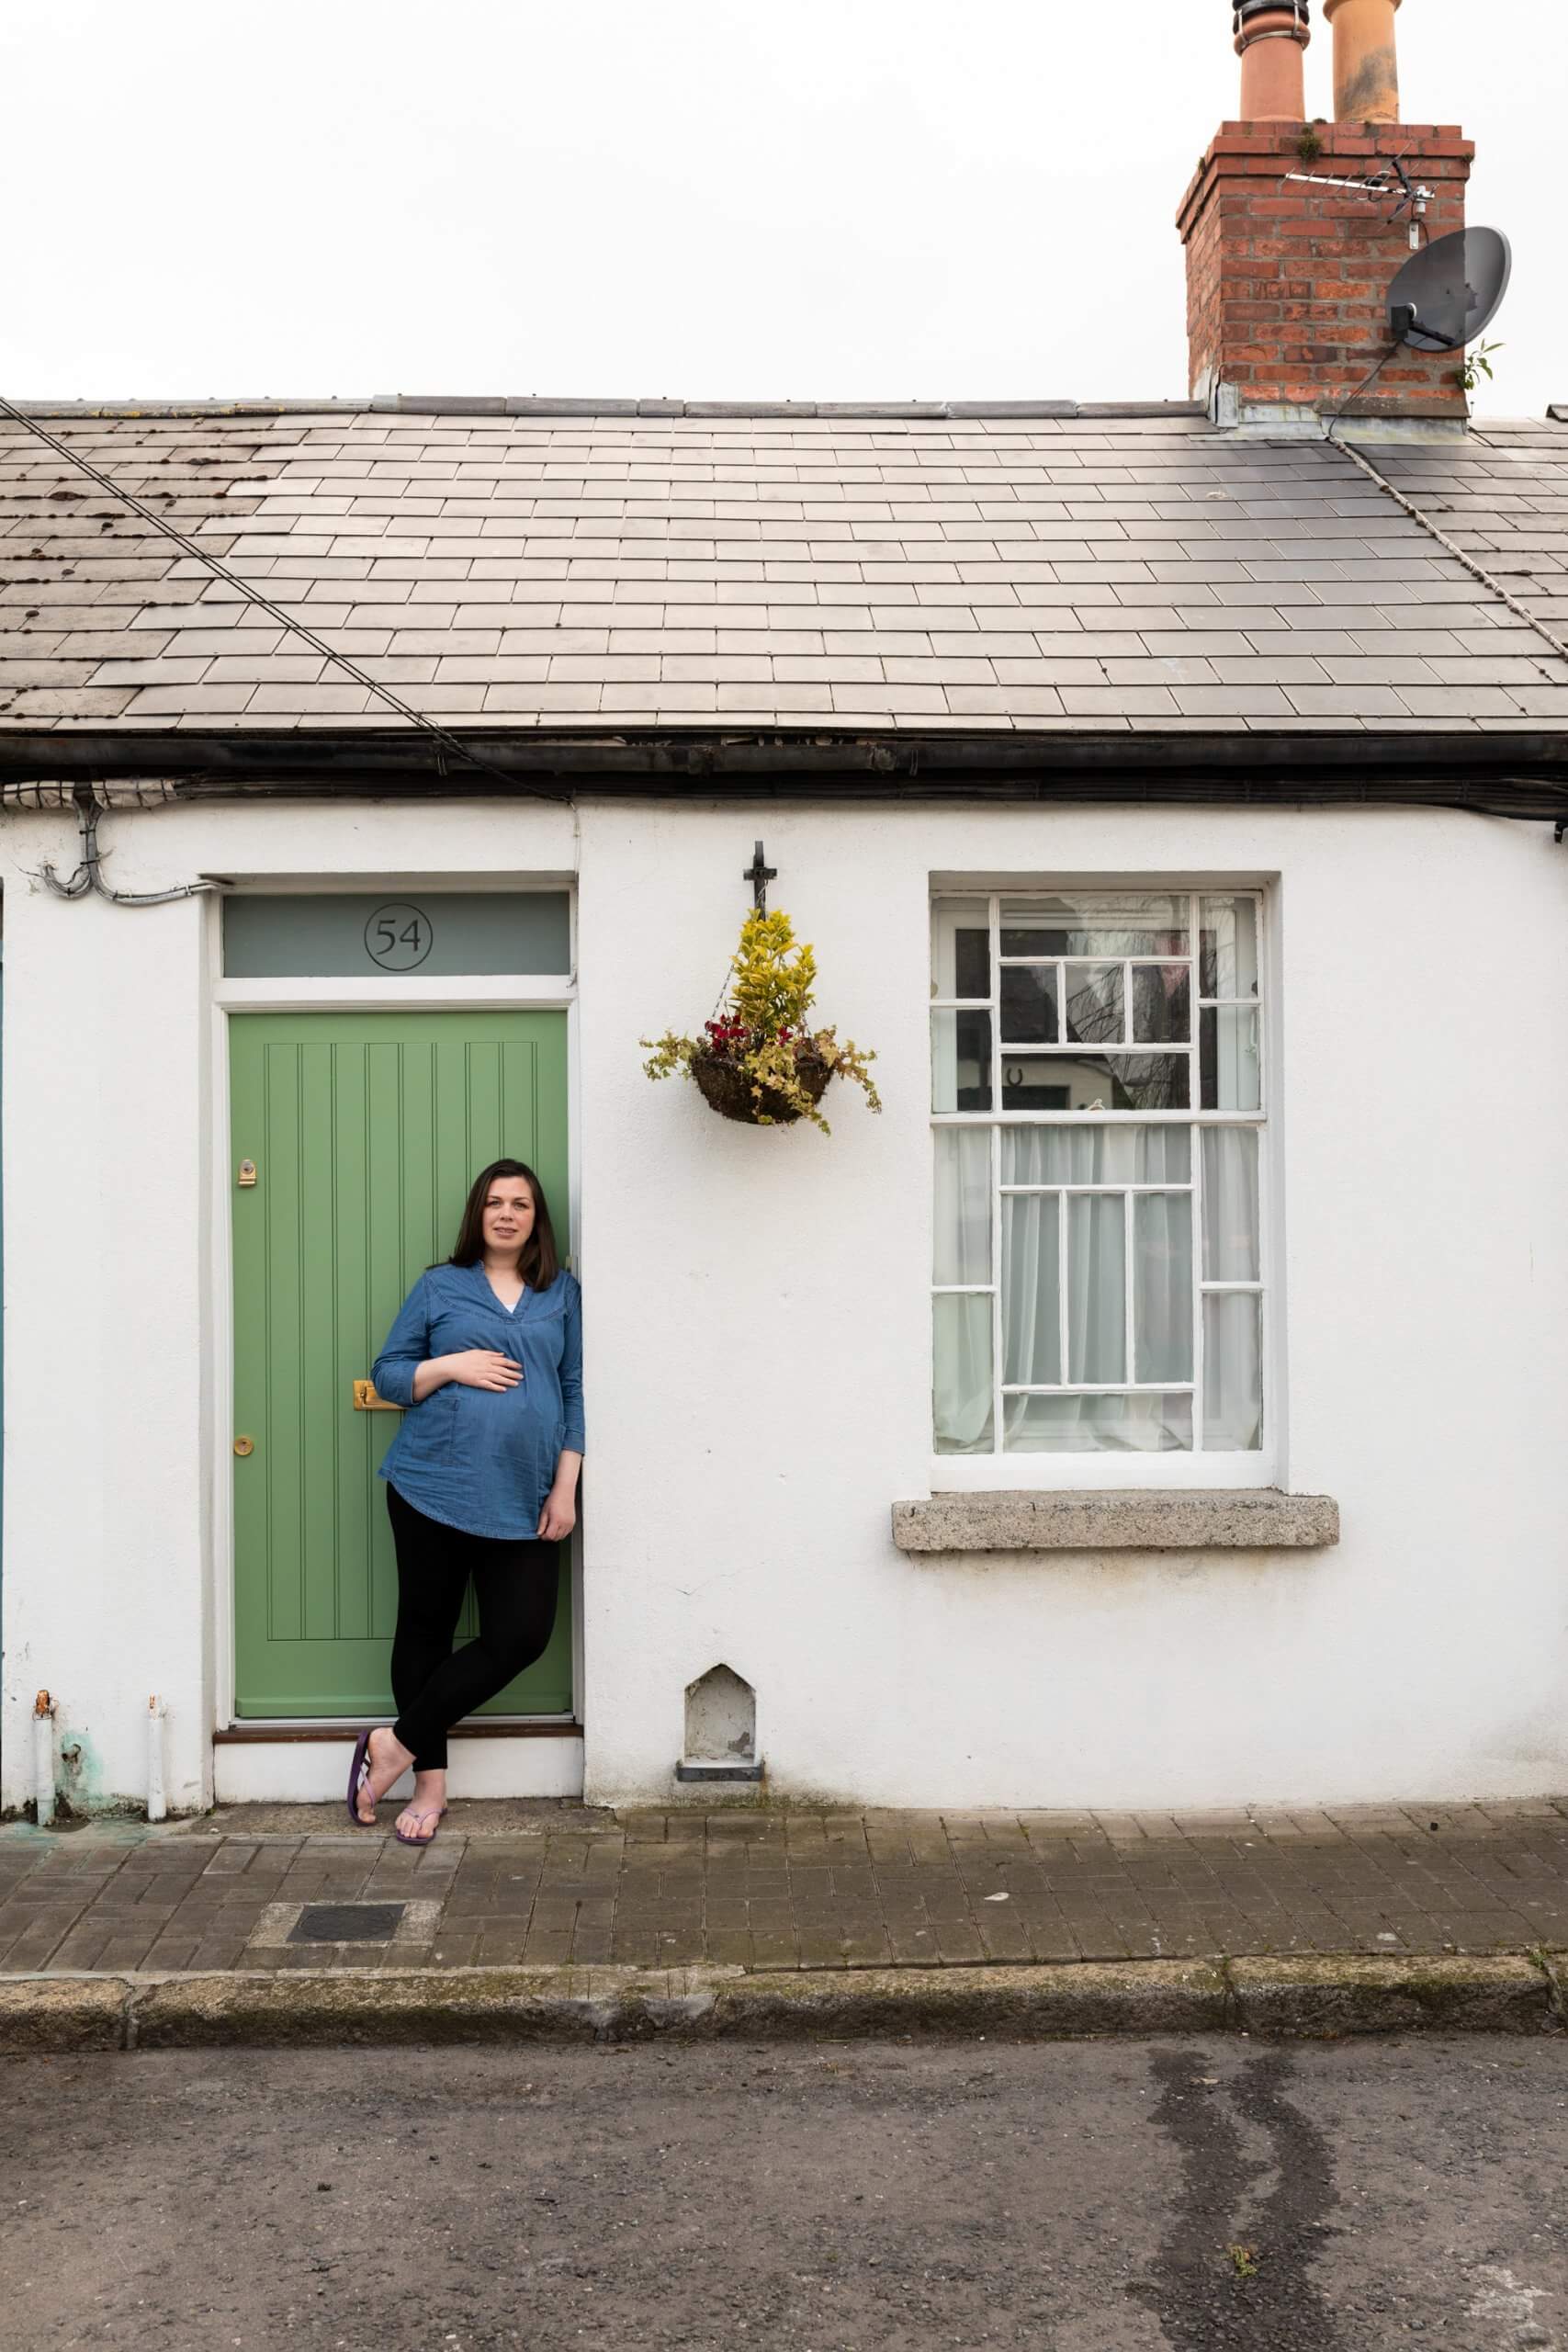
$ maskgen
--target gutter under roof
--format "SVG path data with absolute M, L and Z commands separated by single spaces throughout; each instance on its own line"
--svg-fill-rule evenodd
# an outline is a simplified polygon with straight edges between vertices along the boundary
M 0 733 L 0 783 L 8 787 L 159 778 L 179 797 L 484 797 L 517 796 L 659 797 L 1280 806 L 1438 806 L 1546 821 L 1568 820 L 1568 732 L 1485 729 L 1377 733 L 1370 730 L 1081 731 L 1026 734 L 958 730 L 884 732 L 690 729 L 613 732 L 485 729 L 473 740 L 487 766 L 468 770 L 420 731 L 392 728 L 119 731 L 110 726 Z

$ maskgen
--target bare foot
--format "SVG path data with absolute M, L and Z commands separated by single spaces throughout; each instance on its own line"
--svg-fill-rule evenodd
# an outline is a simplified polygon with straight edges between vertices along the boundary
M 401 1745 L 390 1728 L 378 1728 L 371 1733 L 367 1753 L 368 1769 L 357 1793 L 356 1807 L 361 1822 L 368 1826 L 374 1822 L 376 1804 L 413 1761 L 412 1753 Z
M 446 1810 L 446 1774 L 443 1770 L 416 1773 L 413 1794 L 409 1804 L 399 1816 L 395 1826 L 398 1832 L 408 1843 L 429 1844 L 434 1838 L 441 1815 Z

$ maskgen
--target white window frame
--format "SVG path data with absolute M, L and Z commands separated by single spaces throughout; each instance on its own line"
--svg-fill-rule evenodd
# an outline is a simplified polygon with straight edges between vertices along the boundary
M 988 1295 L 992 1302 L 992 1451 L 939 1454 L 930 1435 L 932 1493 L 1018 1490 L 1255 1488 L 1282 1483 L 1284 1468 L 1284 1392 L 1278 1250 L 1280 1171 L 1277 1161 L 1280 1121 L 1276 1079 L 1279 992 L 1272 892 L 1260 883 L 1184 874 L 1131 879 L 1120 875 L 1018 877 L 1002 886 L 946 877 L 931 890 L 932 918 L 943 903 L 988 901 L 990 994 L 986 1000 L 930 994 L 930 1012 L 989 1011 L 992 1109 L 931 1113 L 931 1128 L 977 1127 L 990 1130 L 991 1277 L 988 1284 L 930 1284 L 931 1296 Z M 1066 1185 L 1048 1188 L 1064 1195 L 1126 1193 L 1129 1219 L 1136 1193 L 1192 1193 L 1194 1348 L 1192 1383 L 1066 1384 L 1051 1393 L 1172 1393 L 1191 1385 L 1195 1443 L 1190 1452 L 1008 1453 L 1001 1446 L 1003 1396 L 1024 1392 L 1004 1385 L 1001 1321 L 1001 1234 L 1000 1130 L 1005 1126 L 1086 1126 L 1181 1125 L 1193 1134 L 1192 1167 L 1190 1185 Z M 1102 962 L 1189 962 L 1191 975 L 1193 1094 L 1198 1092 L 1201 1010 L 1241 1004 L 1257 1012 L 1260 1103 L 1257 1111 L 1005 1111 L 1001 1107 L 1001 926 L 1008 903 L 1026 905 L 1052 893 L 1123 892 L 1180 896 L 1190 900 L 1187 958 L 1095 958 Z M 1203 1298 L 1236 1290 L 1259 1296 L 1263 1445 L 1253 1453 L 1202 1451 Z M 1258 1133 L 1259 1255 L 1257 1283 L 1213 1282 L 1203 1279 L 1201 1127 L 1241 1125 Z M 1224 1000 L 1201 997 L 1199 900 L 1217 897 L 1252 899 L 1257 908 L 1258 997 Z M 1127 1257 L 1128 1311 L 1131 1316 L 1132 1252 Z M 934 1221 L 934 1174 L 929 1167 L 927 1180 Z

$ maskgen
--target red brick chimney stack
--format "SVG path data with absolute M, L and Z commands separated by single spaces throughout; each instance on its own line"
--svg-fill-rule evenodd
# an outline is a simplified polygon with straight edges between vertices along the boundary
M 1427 191 L 1416 228 L 1423 243 L 1461 228 L 1472 146 L 1457 128 L 1399 122 L 1394 0 L 1323 0 L 1334 38 L 1336 119 L 1305 119 L 1303 57 L 1309 37 L 1309 0 L 1227 0 L 1241 68 L 1241 119 L 1223 123 L 1199 164 L 1177 216 L 1187 260 L 1190 388 L 1220 424 L 1259 432 L 1317 431 L 1348 400 L 1348 418 L 1390 420 L 1375 429 L 1423 435 L 1463 429 L 1468 401 L 1456 376 L 1461 355 L 1390 349 L 1386 289 L 1411 250 L 1412 210 L 1395 182 L 1379 193 L 1320 183 L 1373 177 L 1397 158 L 1413 184 Z

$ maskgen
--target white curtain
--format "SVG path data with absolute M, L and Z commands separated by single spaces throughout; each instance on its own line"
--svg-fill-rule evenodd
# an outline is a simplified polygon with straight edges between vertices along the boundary
M 1262 1443 L 1260 1297 L 1254 1292 L 1224 1292 L 1205 1297 L 1203 1428 L 1206 1451 L 1256 1451 Z M 1210 1282 L 1256 1283 L 1260 1273 L 1258 1212 L 1258 1138 L 1256 1130 L 1216 1127 L 1203 1129 L 1203 1275 Z
M 1194 1367 L 1191 1194 L 1135 1194 L 1129 1265 L 1123 1194 L 1103 1194 L 1021 1193 L 1001 1199 L 1000 1274 L 1004 1386 L 1082 1382 L 1191 1383 Z M 1004 1184 L 1188 1184 L 1191 1179 L 1191 1129 L 1182 1125 L 1006 1127 L 998 1132 L 1000 1180 Z M 1139 1395 L 1004 1398 L 1002 1445 L 1010 1452 L 1188 1451 L 1194 1442 L 1190 1397 L 1159 1391 Z M 1258 1294 L 1228 1291 L 1204 1298 L 1203 1444 L 1208 1451 L 1254 1451 L 1261 1442 L 1260 1329 Z M 935 1407 L 938 1452 L 990 1451 L 993 1390 L 991 1298 L 972 1293 L 935 1299 Z M 937 1130 L 935 1279 L 939 1285 L 990 1283 L 992 1193 L 989 1128 Z M 1212 1283 L 1258 1280 L 1258 1137 L 1251 1129 L 1202 1129 L 1202 1278 Z M 1063 1362 L 1061 1273 L 1063 1215 L 1066 1217 L 1066 1362 Z M 1127 1361 L 1127 1285 L 1133 1290 L 1134 1362 Z
M 937 1296 L 934 1300 L 934 1422 L 938 1453 L 991 1451 L 993 1391 L 992 1302 L 988 1295 Z M 990 1284 L 992 1274 L 991 1217 L 992 1210 L 991 1132 L 987 1126 L 935 1129 L 935 1211 L 933 1280 L 939 1286 L 969 1283 Z
M 1050 1193 L 1012 1197 L 1004 1203 L 1002 1314 L 1007 1384 L 1191 1379 L 1190 1195 L 1141 1195 L 1134 1201 L 1133 1264 L 1127 1265 L 1125 1206 L 1122 1193 L 1060 1195 Z M 1141 1184 L 1190 1182 L 1190 1139 L 1186 1127 L 1013 1127 L 1002 1131 L 1002 1182 L 1014 1183 Z M 1168 1450 L 1190 1443 L 1190 1409 L 1184 1397 L 1147 1396 L 1011 1397 L 1004 1400 L 1004 1442 L 1010 1451 Z M 1067 1363 L 1062 1363 L 1060 1274 L 1061 1217 L 1066 1217 Z M 1136 1364 L 1127 1362 L 1128 1281 L 1133 1284 Z

